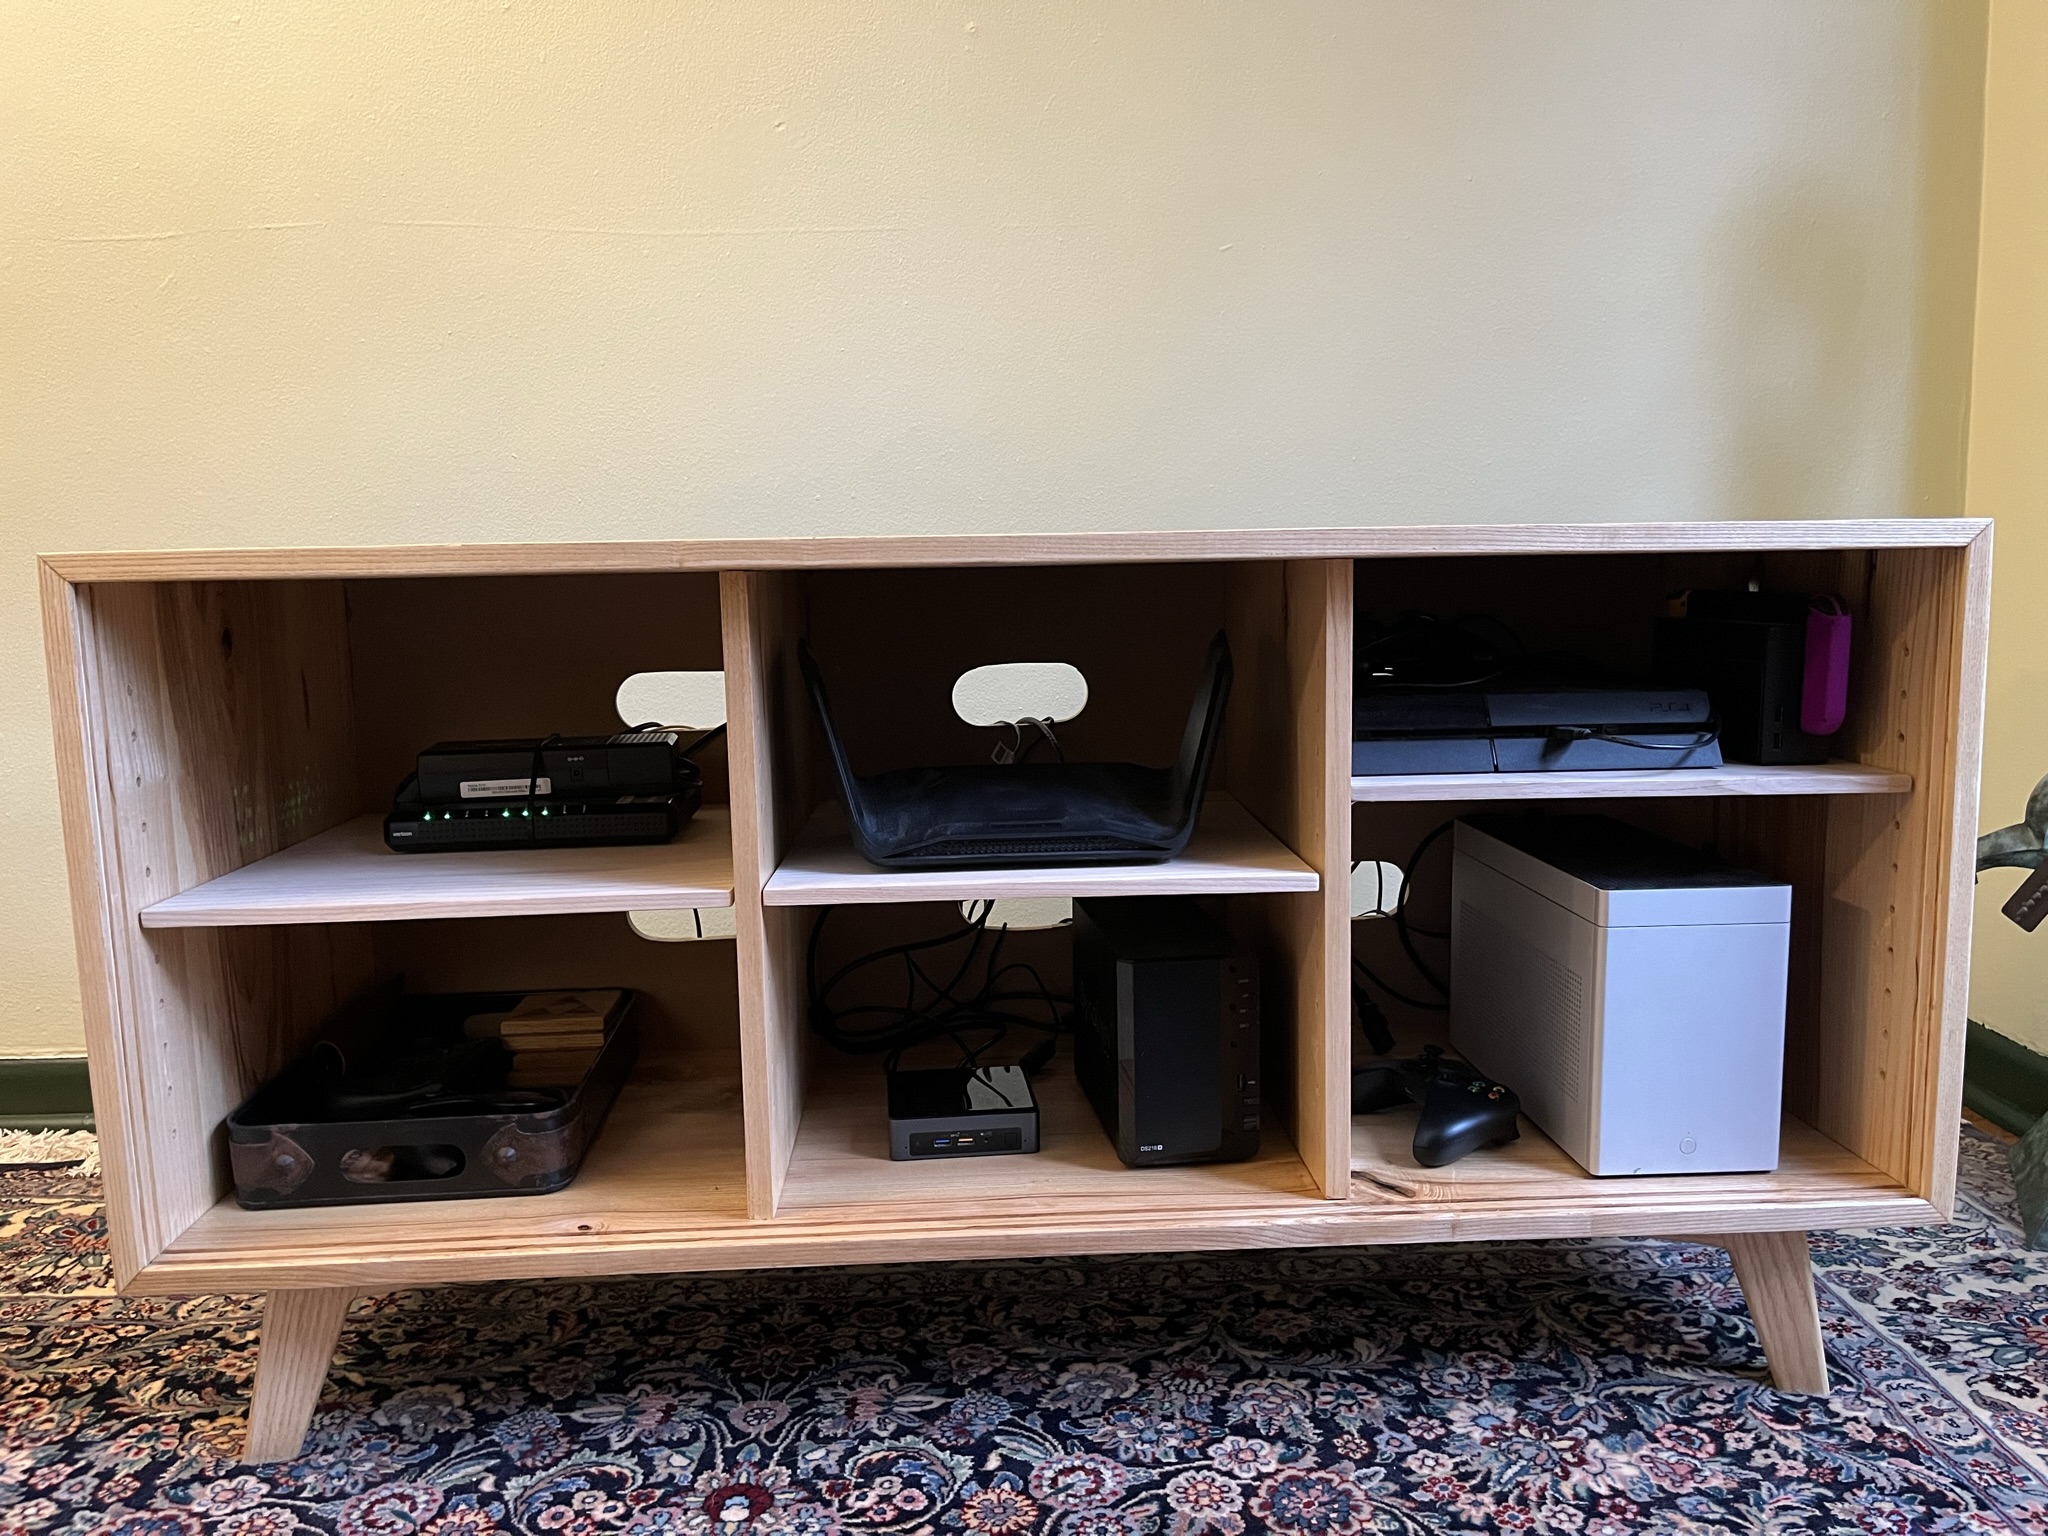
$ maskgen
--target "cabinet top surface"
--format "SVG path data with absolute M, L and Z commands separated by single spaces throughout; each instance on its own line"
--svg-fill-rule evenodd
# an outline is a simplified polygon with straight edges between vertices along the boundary
M 1483 525 L 1414 525 L 1337 528 L 859 537 L 703 539 L 501 544 L 434 544 L 354 547 L 76 552 L 42 556 L 56 576 L 70 582 L 358 578 L 455 575 L 1162 562 L 1229 560 L 1383 558 L 1455 555 L 1580 554 L 1958 547 L 1969 544 L 1992 526 L 1985 519 L 1846 519 L 1842 520 Z

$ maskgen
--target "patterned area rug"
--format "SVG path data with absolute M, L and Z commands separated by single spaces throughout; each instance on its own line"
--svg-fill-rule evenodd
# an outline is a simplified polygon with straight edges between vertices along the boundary
M 1814 1242 L 1837 1388 L 1827 1400 L 1776 1394 L 1721 1251 L 1664 1242 L 1588 1242 L 1060 1261 L 439 1289 L 357 1303 L 306 1455 L 261 1469 L 234 1464 L 258 1321 L 255 1298 L 122 1301 L 108 1287 L 95 1179 L 65 1169 L 0 1174 L 0 1532 L 143 1535 L 606 1536 L 970 1532 L 989 1536 L 1393 1532 L 2048 1532 L 2048 1257 L 2021 1250 L 2001 1148 L 1966 1130 L 1959 1218 L 1943 1229 L 1833 1235 Z

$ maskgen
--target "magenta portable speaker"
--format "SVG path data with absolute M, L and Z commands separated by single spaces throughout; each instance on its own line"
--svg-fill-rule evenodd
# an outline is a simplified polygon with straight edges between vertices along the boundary
M 1847 709 L 1851 619 L 1845 605 L 1835 596 L 1815 596 L 1807 614 L 1804 669 L 1799 728 L 1810 735 L 1831 735 L 1842 727 Z

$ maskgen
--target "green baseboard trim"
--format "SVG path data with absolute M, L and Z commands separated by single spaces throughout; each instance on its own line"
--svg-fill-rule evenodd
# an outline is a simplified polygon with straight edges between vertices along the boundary
M 82 1057 L 0 1058 L 0 1130 L 65 1130 L 94 1128 L 86 1060 Z
M 2014 1134 L 2025 1134 L 2043 1114 L 2048 1114 L 2048 1058 L 1972 1020 L 1967 1024 L 1964 1101 L 1967 1108 Z

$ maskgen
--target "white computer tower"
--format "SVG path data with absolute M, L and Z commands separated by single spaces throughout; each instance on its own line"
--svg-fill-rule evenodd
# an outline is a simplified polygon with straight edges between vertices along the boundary
M 1791 887 L 1761 875 L 1723 867 L 1692 851 L 1603 817 L 1486 815 L 1461 820 L 1454 829 L 1451 1036 L 1453 1047 L 1489 1077 L 1513 1087 L 1528 1118 L 1594 1175 L 1762 1171 L 1778 1165 Z

